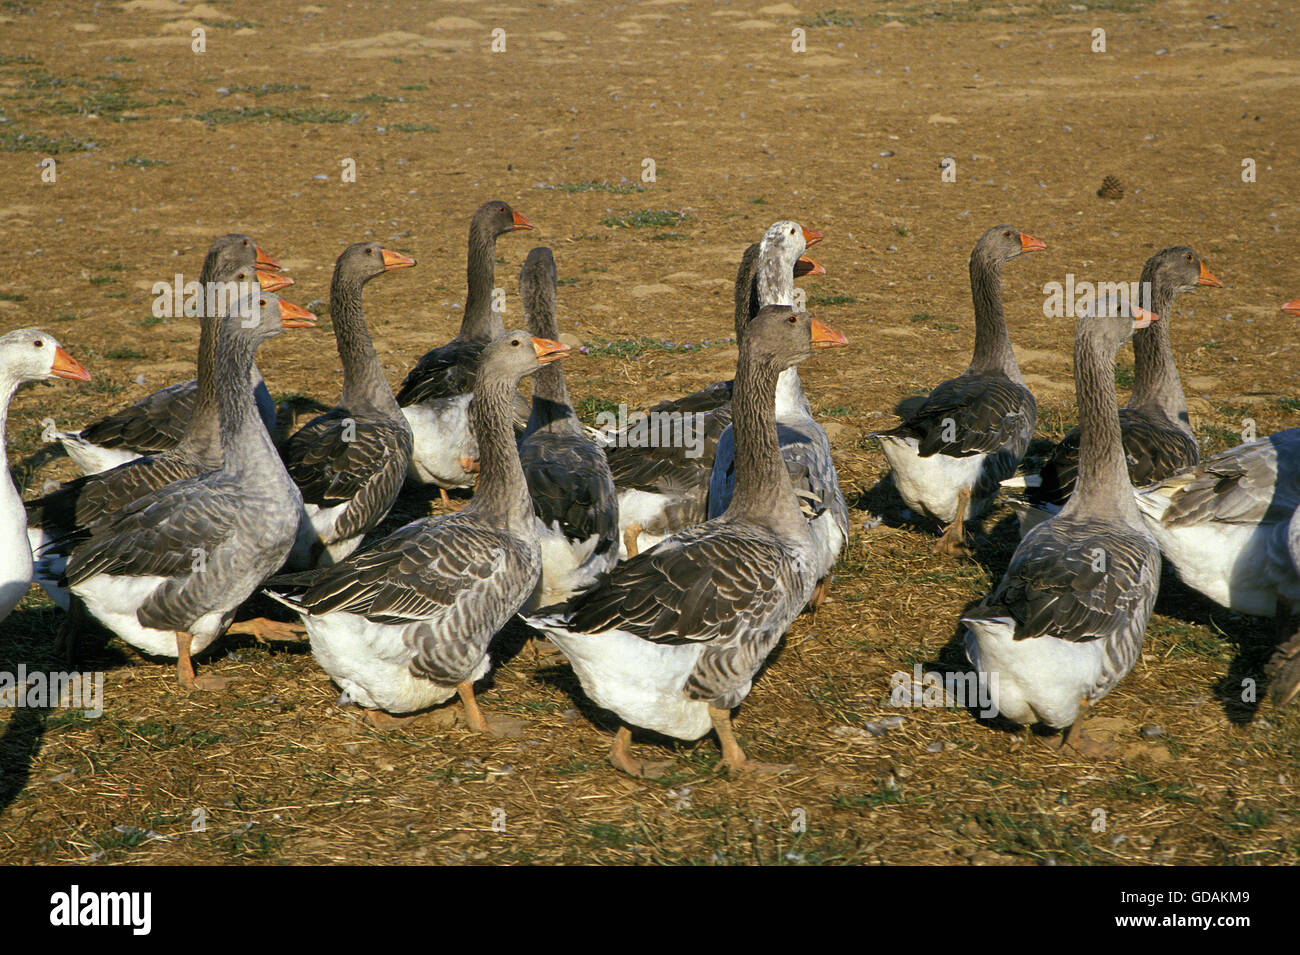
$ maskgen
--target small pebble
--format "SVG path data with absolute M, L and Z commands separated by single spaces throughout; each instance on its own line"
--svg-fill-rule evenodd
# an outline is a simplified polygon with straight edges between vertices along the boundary
M 945 748 L 945 744 L 941 741 L 934 741 L 927 745 L 926 751 L 930 753 L 936 753 L 943 752 Z
M 1141 736 L 1149 739 L 1159 737 L 1165 734 L 1164 728 L 1156 724 L 1147 724 L 1141 727 L 1140 732 Z

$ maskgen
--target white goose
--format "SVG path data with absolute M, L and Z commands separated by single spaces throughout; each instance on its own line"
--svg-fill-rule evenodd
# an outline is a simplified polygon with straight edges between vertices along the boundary
M 623 720 L 609 757 L 617 768 L 635 776 L 655 776 L 663 768 L 631 757 L 631 725 L 687 740 L 698 739 L 714 728 L 721 742 L 724 762 L 732 772 L 786 770 L 750 761 L 734 736 L 730 711 L 748 695 L 754 678 L 793 620 L 805 608 L 817 584 L 816 545 L 793 489 L 778 446 L 774 408 L 779 373 L 811 355 L 815 343 L 842 344 L 842 337 L 803 312 L 776 305 L 764 308 L 742 329 L 733 403 L 738 471 L 730 508 L 720 517 L 684 530 L 617 567 L 602 585 L 576 599 L 568 613 L 530 618 L 530 623 L 547 633 L 571 663 L 588 697 Z
M 1104 751 L 1104 746 L 1086 734 L 1084 727 L 1088 707 L 1103 697 L 1134 667 L 1160 583 L 1160 552 L 1143 524 L 1132 495 L 1121 437 L 1113 371 L 1114 355 L 1136 328 L 1145 327 L 1154 316 L 1137 309 L 1138 320 L 1124 316 L 1079 318 L 1073 351 L 1081 436 L 1077 482 L 1069 501 L 1059 513 L 1031 530 L 1018 546 L 998 587 L 964 618 L 966 653 L 976 673 L 988 679 L 995 707 L 1001 716 L 1021 724 L 1039 723 L 1055 729 L 1071 727 L 1063 742 L 1088 756 Z
M 0 449 L 5 449 L 4 474 L 0 484 L 0 558 L 0 620 L 5 619 L 29 589 L 33 576 L 33 557 L 26 533 L 26 510 L 8 467 L 6 436 L 9 404 L 21 384 L 57 377 L 89 382 L 90 374 L 65 351 L 51 335 L 35 329 L 20 329 L 0 336 Z

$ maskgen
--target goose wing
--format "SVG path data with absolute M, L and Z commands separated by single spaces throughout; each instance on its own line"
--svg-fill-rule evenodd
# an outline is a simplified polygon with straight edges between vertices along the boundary
M 1165 480 L 1156 490 L 1170 496 L 1170 503 L 1162 522 L 1171 527 L 1194 525 L 1213 521 L 1246 524 L 1286 520 L 1300 502 L 1300 429 L 1291 429 L 1223 451 L 1203 460 L 1200 465 Z
M 475 341 L 455 340 L 426 353 L 406 377 L 396 397 L 399 404 L 404 407 L 415 404 L 469 393 L 473 391 L 483 344 Z
M 80 437 L 91 444 L 107 448 L 124 448 L 143 453 L 158 452 L 174 446 L 180 441 L 192 414 L 197 392 L 197 380 L 190 380 L 166 387 L 87 426 L 79 432 Z
M 617 498 L 612 474 L 604 453 L 585 437 L 541 431 L 529 436 L 519 445 L 520 458 L 535 512 L 545 525 L 558 523 L 571 540 L 585 540 L 595 536 L 613 543 L 617 533 Z
M 1029 390 L 999 373 L 968 374 L 943 382 L 922 402 L 904 401 L 897 411 L 904 419 L 900 425 L 884 434 L 917 438 L 920 457 L 942 454 L 959 457 L 980 453 L 991 454 L 1027 438 L 1036 420 L 1036 403 Z

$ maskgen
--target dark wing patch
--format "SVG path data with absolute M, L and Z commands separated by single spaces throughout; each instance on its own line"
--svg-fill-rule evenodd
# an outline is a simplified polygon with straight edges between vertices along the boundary
M 164 388 L 85 427 L 79 433 L 83 440 L 100 447 L 131 450 L 140 453 L 156 453 L 175 446 L 184 435 L 186 427 L 192 415 L 197 391 L 197 380 L 190 380 Z
M 569 540 L 585 540 L 598 535 L 601 541 L 595 553 L 602 553 L 617 543 L 617 499 L 613 478 L 604 453 L 583 436 L 539 431 L 525 439 L 519 446 L 520 458 L 536 515 L 547 526 L 558 523 Z
M 618 628 L 653 642 L 673 644 L 704 642 L 726 645 L 735 636 L 762 624 L 787 598 L 782 578 L 788 557 L 775 541 L 741 531 L 737 526 L 711 522 L 695 532 L 688 531 L 617 566 L 602 585 L 577 600 L 567 626 L 574 631 L 592 633 Z
M 1036 417 L 1036 403 L 1028 389 L 1000 374 L 982 373 L 965 375 L 941 383 L 920 405 L 904 402 L 899 409 L 909 412 L 901 424 L 885 434 L 917 438 L 921 458 L 938 454 L 959 457 L 982 453 L 991 454 L 1022 441 L 1027 441 L 1026 431 L 1031 431 Z
M 406 377 L 396 397 L 399 404 L 404 407 L 428 401 L 449 398 L 469 393 L 474 390 L 479 362 L 484 345 L 478 342 L 455 340 L 426 353 Z
M 663 401 L 651 406 L 650 411 L 661 413 L 665 412 L 694 413 L 708 412 L 730 404 L 733 393 L 733 380 L 718 382 L 679 398 Z

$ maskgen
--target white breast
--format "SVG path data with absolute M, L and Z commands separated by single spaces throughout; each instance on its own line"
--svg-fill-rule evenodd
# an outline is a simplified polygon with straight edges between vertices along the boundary
M 890 435 L 879 435 L 881 447 L 892 469 L 894 483 L 900 495 L 909 508 L 943 522 L 951 522 L 956 515 L 959 489 L 973 488 L 981 472 L 987 455 L 982 453 L 959 458 L 937 453 L 923 459 L 918 452 L 918 443 L 915 438 L 901 438 Z M 991 504 L 991 500 L 972 500 L 966 518 L 978 517 Z
M 401 408 L 411 428 L 414 446 L 407 477 L 414 482 L 448 488 L 468 488 L 474 484 L 474 474 L 465 470 L 461 463 L 461 457 L 477 459 L 478 449 L 469 427 L 468 410 L 471 395 L 467 394 Z

